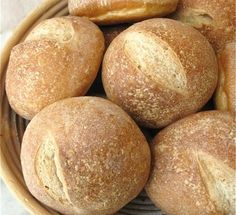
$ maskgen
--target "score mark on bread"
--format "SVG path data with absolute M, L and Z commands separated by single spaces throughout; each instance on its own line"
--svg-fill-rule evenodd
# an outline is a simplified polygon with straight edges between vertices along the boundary
M 182 13 L 178 14 L 177 18 L 181 20 L 185 23 L 189 24 L 194 27 L 197 28 L 201 28 L 205 26 L 212 26 L 213 22 L 213 18 L 206 11 L 197 9 L 185 9 L 187 10 Z
M 60 165 L 58 148 L 57 147 L 53 142 L 54 137 L 50 134 L 51 138 L 47 138 L 47 140 L 41 144 L 37 153 L 35 161 L 35 169 L 37 173 L 38 178 L 42 184 L 48 194 L 54 199 L 59 201 L 63 204 L 69 204 L 69 199 L 64 178 L 62 174 L 62 170 Z
M 197 160 L 202 180 L 208 191 L 210 197 L 219 211 L 220 211 L 224 214 L 231 214 L 233 215 L 236 210 L 235 202 L 236 200 L 236 196 L 235 192 L 236 188 L 236 177 L 234 169 L 225 164 L 223 161 L 219 160 L 208 154 L 203 152 L 197 152 Z
M 187 94 L 187 80 L 185 72 L 183 67 L 179 59 L 176 54 L 166 42 L 162 40 L 152 33 L 143 31 L 138 32 L 127 32 L 125 39 L 124 46 L 124 50 L 129 59 L 134 63 L 137 68 L 150 78 L 159 83 L 164 87 L 172 90 L 177 92 L 181 94 Z

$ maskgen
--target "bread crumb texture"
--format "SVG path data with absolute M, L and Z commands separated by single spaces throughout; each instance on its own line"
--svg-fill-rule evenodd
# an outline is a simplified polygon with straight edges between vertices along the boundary
M 222 215 L 226 214 L 235 215 L 236 187 L 236 167 L 235 163 L 236 153 L 236 146 L 235 142 L 236 138 L 236 126 L 233 117 L 230 113 L 218 111 L 208 111 L 194 114 L 176 122 L 161 131 L 154 139 L 152 148 L 153 160 L 152 172 L 146 187 L 148 194 L 155 204 L 168 214 L 173 215 L 208 215 L 213 214 Z

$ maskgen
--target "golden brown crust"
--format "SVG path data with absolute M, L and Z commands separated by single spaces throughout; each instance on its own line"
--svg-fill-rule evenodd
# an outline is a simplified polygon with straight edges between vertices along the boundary
M 216 108 L 220 110 L 226 110 L 231 112 L 234 113 L 236 112 L 236 43 L 232 41 L 232 43 L 227 44 L 225 48 L 220 51 L 219 51 L 218 55 L 219 75 L 218 86 L 216 92 L 215 101 L 216 99 Z
M 94 80 L 96 76 L 101 62 L 104 49 L 104 38 L 102 33 L 96 25 L 91 22 L 86 18 L 70 17 L 61 17 L 44 21 L 35 28 L 26 39 L 26 41 L 14 47 L 11 53 L 6 79 L 6 91 L 8 96 L 9 102 L 14 110 L 19 114 L 25 118 L 30 119 L 44 107 L 58 100 L 69 97 L 84 95 L 87 91 Z
M 135 24 L 115 38 L 109 47 L 104 57 L 102 77 L 104 88 L 109 99 L 120 105 L 125 110 L 135 119 L 141 124 L 148 127 L 162 127 L 174 121 L 198 110 L 209 100 L 213 93 L 217 82 L 217 64 L 214 52 L 207 40 L 196 30 L 177 21 L 166 19 L 152 19 L 139 23 Z
M 55 103 L 47 107 L 37 114 L 27 127 L 23 140 L 21 158 L 24 176 L 27 185 L 32 194 L 42 202 L 58 210 L 67 214 L 110 214 L 118 210 L 131 200 L 136 197 L 146 183 L 149 174 L 150 160 L 150 154 L 149 147 L 144 136 L 132 119 L 119 107 L 107 100 L 101 98 L 91 97 L 79 97 L 66 99 Z M 61 196 L 65 198 L 58 198 Z
M 152 152 L 153 164 L 151 175 L 146 187 L 147 193 L 154 203 L 169 215 L 222 215 L 227 214 L 231 215 L 235 214 L 235 172 L 236 168 L 235 159 L 236 155 L 235 132 L 236 125 L 231 114 L 226 112 L 216 111 L 207 111 L 194 114 L 175 123 L 164 129 L 158 133 L 153 142 Z
M 68 5 L 70 14 L 80 16 L 86 16 L 90 18 L 94 22 L 100 24 L 114 24 L 131 22 L 140 21 L 149 18 L 156 17 L 160 17 L 168 14 L 172 12 L 176 9 L 177 4 L 177 0 L 128 0 L 130 1 L 124 0 L 69 0 Z
M 174 17 L 179 20 L 189 24 L 199 30 L 209 41 L 213 47 L 216 51 L 224 47 L 227 43 L 232 42 L 235 37 L 235 29 L 236 25 L 235 20 L 235 0 L 180 0 Z

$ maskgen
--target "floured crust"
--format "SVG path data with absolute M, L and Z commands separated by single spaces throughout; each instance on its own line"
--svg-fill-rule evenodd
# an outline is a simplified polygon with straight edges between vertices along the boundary
M 235 202 L 236 198 L 235 193 L 236 186 L 235 182 L 236 178 L 235 173 L 236 168 L 235 164 L 236 150 L 235 138 L 236 132 L 236 125 L 234 121 L 233 116 L 226 112 L 216 111 L 209 111 L 192 115 L 177 122 L 164 129 L 154 138 L 152 151 L 153 157 L 153 167 L 151 175 L 146 187 L 149 196 L 155 204 L 168 214 L 172 215 L 222 215 L 227 214 L 231 215 L 235 214 Z
M 104 48 L 104 38 L 100 29 L 86 18 L 70 17 L 61 17 L 47 20 L 39 24 L 28 36 L 25 42 L 19 44 L 12 49 L 8 68 L 6 76 L 6 91 L 8 96 L 9 102 L 14 110 L 20 115 L 26 119 L 30 119 L 44 107 L 58 100 L 69 97 L 84 95 L 90 87 L 96 76 L 102 59 Z
M 236 110 L 236 44 L 235 42 L 225 45 L 227 46 L 218 53 L 219 76 L 218 86 L 216 92 L 215 101 L 216 99 L 216 108 L 220 110 L 227 110 L 235 114 Z
M 145 19 L 159 16 L 160 17 L 168 14 L 172 12 L 176 9 L 177 4 L 178 0 L 157 0 L 159 1 L 153 0 L 131 0 L 129 1 L 123 0 L 69 0 L 68 5 L 70 14 L 80 16 L 85 16 L 90 18 L 94 22 L 100 24 L 110 24 L 132 22 L 139 21 Z
M 41 22 L 34 28 L 32 30 L 27 36 L 25 39 L 25 41 L 37 40 L 42 39 L 48 39 L 53 40 L 61 44 L 65 44 L 66 45 L 71 44 L 75 44 L 79 42 L 78 37 L 79 36 L 75 35 L 77 32 L 77 22 L 76 18 L 70 17 L 64 17 L 62 18 L 55 18 L 48 20 L 44 20 Z
M 164 41 L 160 39 L 154 34 L 150 32 L 144 31 L 139 31 L 137 32 L 131 32 L 127 33 L 125 42 L 124 47 L 124 52 L 126 56 L 136 68 L 142 72 L 145 76 L 149 77 L 152 81 L 157 82 L 164 88 L 166 88 L 175 91 L 180 94 L 186 94 L 187 90 L 187 81 L 185 72 L 183 67 L 178 57 L 168 44 Z
M 66 214 L 111 214 L 118 210 L 138 195 L 144 186 L 148 178 L 150 163 L 150 153 L 148 145 L 145 138 L 137 126 L 129 116 L 119 107 L 104 99 L 93 97 L 82 97 L 78 98 L 71 98 L 57 102 L 47 107 L 34 117 L 27 128 L 23 140 L 21 156 L 24 177 L 27 185 L 32 194 L 38 199 L 47 205 Z
M 236 210 L 236 204 L 235 206 L 236 196 L 235 192 L 236 188 L 236 182 L 235 168 L 232 168 L 225 164 L 224 161 L 221 161 L 206 153 L 199 152 L 197 156 L 198 156 L 198 165 L 203 182 L 209 194 L 211 200 L 216 207 L 217 210 L 224 214 L 235 214 Z
M 198 32 L 194 29 L 174 20 L 164 19 L 153 19 L 135 24 L 115 38 L 109 47 L 104 57 L 103 63 L 102 76 L 104 88 L 109 99 L 120 105 L 124 109 L 138 122 L 142 125 L 154 128 L 163 127 L 174 121 L 198 110 L 210 99 L 215 89 L 217 82 L 218 71 L 216 59 L 213 49 L 205 38 Z
M 235 21 L 235 0 L 180 0 L 176 11 L 173 17 L 192 26 L 199 30 L 209 41 L 212 45 L 217 52 L 219 49 L 224 47 L 227 43 L 232 42 L 235 38 L 235 28 L 236 30 Z

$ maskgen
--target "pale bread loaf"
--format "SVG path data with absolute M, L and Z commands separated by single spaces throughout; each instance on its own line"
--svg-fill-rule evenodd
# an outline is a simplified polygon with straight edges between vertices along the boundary
M 153 17 L 161 17 L 166 15 L 174 11 L 175 11 L 177 4 L 178 0 L 134 0 L 130 1 L 124 0 L 69 0 L 68 5 L 70 14 L 80 16 L 85 16 L 90 18 L 94 22 L 100 24 L 108 24 L 123 23 L 139 21 Z

